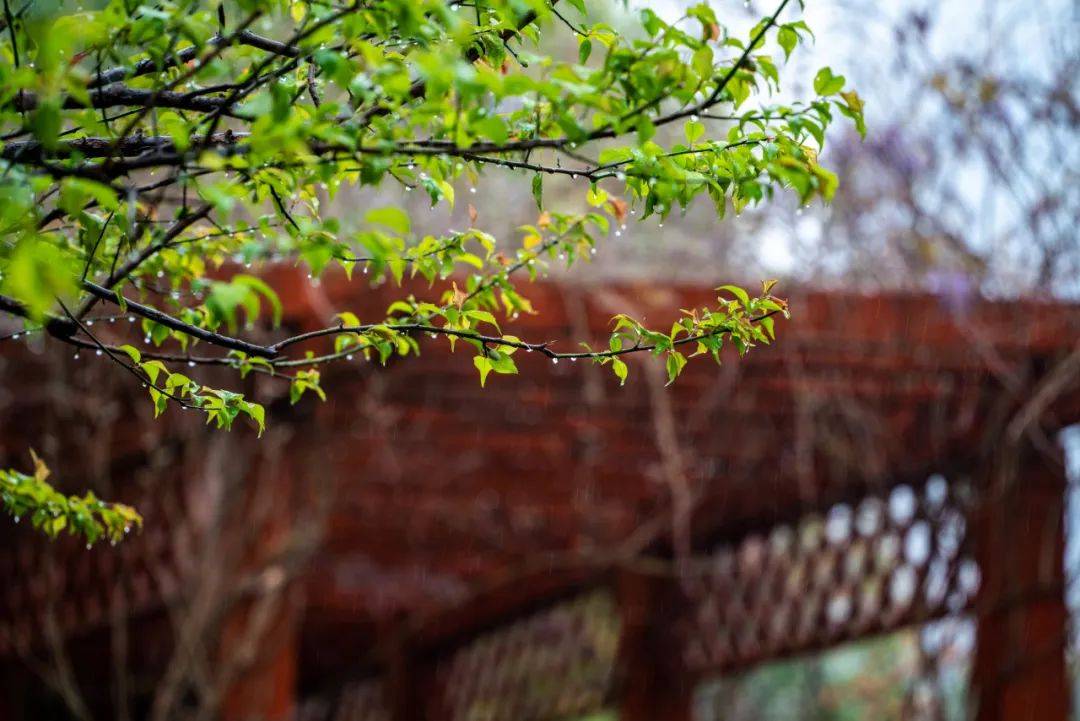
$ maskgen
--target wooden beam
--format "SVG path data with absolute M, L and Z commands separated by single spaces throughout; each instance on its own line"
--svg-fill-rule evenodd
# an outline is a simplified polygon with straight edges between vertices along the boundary
M 1062 457 L 1026 450 L 1021 455 L 996 462 L 975 519 L 975 551 L 982 577 L 977 605 L 977 645 L 972 681 L 972 697 L 977 721 L 1012 721 L 1017 719 L 1067 721 L 1070 708 L 1066 655 L 1068 614 L 1065 602 L 1064 553 L 1064 511 L 1065 469 Z

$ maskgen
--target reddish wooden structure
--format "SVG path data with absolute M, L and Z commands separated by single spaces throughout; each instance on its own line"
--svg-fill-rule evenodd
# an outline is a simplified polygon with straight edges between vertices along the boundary
M 634 359 L 629 386 L 620 389 L 607 370 L 520 353 L 518 377 L 493 377 L 481 392 L 468 353 L 449 354 L 444 341 L 425 341 L 424 355 L 379 368 L 354 360 L 326 373 L 331 401 L 287 407 L 272 380 L 250 381 L 249 391 L 272 404 L 276 451 L 243 430 L 228 439 L 246 483 L 281 502 L 269 515 L 286 529 L 299 498 L 321 493 L 333 498 L 316 554 L 271 617 L 273 643 L 259 645 L 258 660 L 232 683 L 221 707 L 223 717 L 370 719 L 559 719 L 612 707 L 627 719 L 691 719 L 695 686 L 704 678 L 950 614 L 974 613 L 979 634 L 971 694 L 980 719 L 1066 719 L 1063 491 L 1066 473 L 1054 433 L 1079 419 L 1080 308 L 1036 302 L 964 303 L 936 297 L 805 292 L 791 298 L 795 319 L 778 327 L 780 342 L 720 367 L 699 361 L 670 389 L 645 359 Z M 116 549 L 53 548 L 30 534 L 10 532 L 0 551 L 0 667 L 36 642 L 41 604 L 61 607 L 62 632 L 75 643 L 107 627 L 117 598 L 150 638 L 168 600 L 182 596 L 193 558 L 167 529 L 197 522 L 209 494 L 194 497 L 179 518 L 154 493 L 140 502 L 150 528 Z M 512 332 L 532 340 L 602 339 L 611 313 L 628 309 L 657 327 L 671 321 L 669 309 L 709 303 L 708 290 L 540 285 L 531 295 L 542 315 L 515 320 Z M 0 437 L 6 464 L 43 436 L 59 439 L 50 451 L 61 476 L 92 463 L 65 453 L 85 419 L 46 393 L 51 379 L 86 384 L 86 365 L 45 368 L 34 358 L 12 355 L 0 371 L 4 388 L 17 378 L 26 391 L 4 398 L 3 417 L 21 420 Z M 175 412 L 156 425 L 144 423 L 148 404 L 134 392 L 104 446 L 104 472 L 121 490 L 137 488 L 142 467 L 181 477 L 183 464 L 154 464 L 167 446 L 174 458 L 207 458 L 208 434 Z M 334 278 L 315 289 L 300 274 L 281 272 L 290 325 L 298 330 L 318 327 L 331 303 L 367 317 L 384 309 L 389 295 L 368 294 L 349 304 L 356 287 Z M 219 638 L 224 649 L 240 644 L 227 622 Z M 38 574 L 46 556 L 57 558 L 56 573 Z

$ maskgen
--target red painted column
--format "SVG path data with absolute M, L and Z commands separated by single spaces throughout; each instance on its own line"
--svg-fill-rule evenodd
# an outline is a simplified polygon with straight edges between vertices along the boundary
M 272 557 L 288 546 L 290 534 L 297 533 L 294 480 L 304 476 L 295 472 L 281 447 L 257 451 L 247 467 L 242 500 L 237 502 L 226 533 L 218 541 L 224 551 L 234 550 L 238 557 L 234 573 L 238 579 L 249 573 L 258 573 L 258 588 L 251 589 L 251 595 L 227 605 L 218 639 L 219 674 L 231 668 L 236 669 L 236 678 L 223 678 L 226 684 L 221 703 L 221 721 L 294 721 L 298 708 L 299 623 L 303 604 L 303 590 Z M 267 498 L 273 501 L 261 507 L 259 501 Z M 223 594 L 223 603 L 229 603 L 227 594 Z
M 617 578 L 617 587 L 621 624 L 616 683 L 621 721 L 691 721 L 694 684 L 683 669 L 682 654 L 674 633 L 678 613 L 684 607 L 674 578 L 647 575 L 633 571 L 623 571 Z
M 296 716 L 297 707 L 298 635 L 295 609 L 287 597 L 259 643 L 252 662 L 228 687 L 222 700 L 221 721 L 247 721 L 254 718 L 263 721 L 292 721 Z M 226 623 L 222 636 L 222 658 L 240 651 L 239 637 L 243 635 L 243 628 L 249 620 L 250 608 L 243 613 L 237 613 Z
M 1064 509 L 1065 469 L 1061 452 L 1052 457 L 1029 449 L 1017 458 L 998 463 L 985 474 L 989 482 L 975 517 L 974 538 L 982 580 L 977 605 L 977 647 L 972 679 L 971 697 L 977 721 L 1067 721 L 1070 706 L 1065 655 L 1067 619 L 1064 571 Z
M 424 656 L 407 635 L 397 635 L 392 641 L 387 654 L 385 689 L 391 721 L 424 721 L 444 718 L 448 716 L 443 708 L 442 695 L 435 678 L 435 659 Z

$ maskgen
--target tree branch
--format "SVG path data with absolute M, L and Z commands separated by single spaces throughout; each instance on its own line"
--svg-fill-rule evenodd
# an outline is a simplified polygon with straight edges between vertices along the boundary
M 163 90 L 149 90 L 137 89 L 117 84 L 89 91 L 89 103 L 73 96 L 66 97 L 60 106 L 65 109 L 125 107 L 168 108 L 200 112 L 213 112 L 240 119 L 251 120 L 255 118 L 230 111 L 229 99 L 195 96 L 190 94 Z M 11 102 L 11 107 L 22 112 L 34 110 L 38 107 L 40 100 L 36 93 L 24 92 L 15 96 Z
M 46 319 L 44 327 L 49 334 L 61 339 L 71 337 L 77 330 L 77 326 L 67 319 L 53 316 Z M 9 314 L 28 319 L 32 317 L 30 310 L 20 300 L 4 295 L 0 295 L 0 310 Z
M 308 332 L 277 342 L 269 347 L 276 351 L 311 339 L 344 334 L 364 334 L 379 328 L 388 328 L 394 331 L 405 333 L 417 332 L 448 336 L 477 341 L 485 344 L 536 351 L 554 360 L 567 359 L 595 359 L 616 357 L 633 353 L 652 351 L 657 347 L 651 344 L 641 344 L 617 350 L 558 353 L 550 350 L 551 341 L 536 343 L 507 339 L 500 336 L 490 336 L 466 330 L 460 330 L 420 323 L 389 324 L 380 323 L 355 326 L 340 325 Z M 683 337 L 672 342 L 672 346 L 680 346 L 730 332 L 731 327 L 723 327 L 709 332 Z M 775 310 L 749 319 L 750 323 L 756 323 L 782 312 Z M 296 361 L 286 361 L 274 365 L 304 365 L 315 359 L 300 359 Z M 352 354 L 357 349 L 348 349 Z
M 176 331 L 221 347 L 268 359 L 276 357 L 277 353 L 274 349 L 227 336 L 184 322 L 157 309 L 125 298 L 117 291 L 108 289 L 89 281 L 83 281 L 81 287 L 100 300 L 111 302 L 135 314 Z

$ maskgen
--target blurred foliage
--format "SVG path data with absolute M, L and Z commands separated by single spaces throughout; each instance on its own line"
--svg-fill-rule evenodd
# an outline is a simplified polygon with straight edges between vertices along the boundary
M 98 499 L 90 491 L 82 496 L 68 496 L 58 492 L 48 483 L 49 469 L 35 453 L 31 451 L 35 471 L 30 475 L 11 470 L 0 469 L 0 498 L 6 511 L 12 515 L 17 524 L 23 517 L 29 518 L 33 526 L 53 538 L 66 530 L 69 534 L 85 537 L 88 548 L 100 539 L 106 539 L 115 544 L 134 528 L 141 528 L 142 518 L 133 508 L 119 503 L 107 503 Z
M 263 430 L 265 409 L 238 392 L 207 386 L 170 366 L 214 365 L 281 378 L 291 384 L 291 400 L 325 396 L 318 366 L 359 356 L 380 360 L 418 353 L 424 333 L 472 350 L 479 379 L 516 372 L 515 351 L 539 352 L 553 361 L 586 359 L 610 367 L 620 383 L 628 377 L 623 355 L 643 351 L 661 357 L 673 382 L 693 354 L 719 358 L 724 342 L 743 352 L 774 339 L 774 320 L 788 311 L 767 282 L 757 296 L 729 285 L 709 308 L 687 309 L 670 330 L 653 329 L 620 314 L 606 349 L 561 353 L 503 330 L 521 314 L 538 312 L 514 283 L 514 273 L 534 278 L 552 264 L 571 266 L 592 257 L 601 241 L 630 214 L 660 222 L 698 197 L 710 200 L 716 217 L 757 205 L 786 189 L 802 204 L 834 196 L 838 178 L 818 162 L 829 123 L 843 115 L 863 134 L 863 102 L 829 66 L 815 72 L 810 100 L 781 104 L 758 101 L 779 91 L 779 67 L 813 36 L 791 0 L 782 0 L 745 35 L 731 32 L 707 3 L 694 4 L 671 22 L 645 7 L 628 32 L 586 14 L 585 2 L 537 0 L 353 0 L 343 3 L 238 0 L 216 4 L 184 0 L 150 3 L 115 0 L 84 6 L 5 3 L 0 48 L 0 163 L 0 308 L 60 342 L 90 350 L 142 381 L 159 415 L 172 406 L 199 410 L 220 429 L 243 417 Z M 519 228 L 520 241 L 501 240 L 475 226 L 484 203 L 469 194 L 469 229 L 414 234 L 411 215 L 396 204 L 334 215 L 325 211 L 343 188 L 391 185 L 423 194 L 432 206 L 454 207 L 461 182 L 473 184 L 485 170 L 524 175 L 537 207 L 536 220 Z M 363 319 L 346 308 L 322 331 L 266 342 L 281 320 L 279 291 L 245 268 L 268 261 L 305 264 L 313 281 L 333 266 L 373 284 L 424 278 L 433 290 L 429 298 L 402 297 L 381 317 Z M 91 325 L 101 302 L 141 320 L 144 349 Z M 545 204 L 545 180 L 570 180 L 588 207 L 561 213 Z M 546 53 L 551 37 L 569 38 L 569 57 Z M 310 346 L 332 336 L 334 347 L 318 355 Z
M 957 630 L 966 628 L 959 619 L 948 619 L 925 626 L 845 645 L 813 655 L 764 664 L 747 672 L 703 684 L 698 691 L 696 711 L 701 721 L 791 721 L 811 719 L 815 721 L 856 721 L 862 719 L 934 719 L 938 721 L 962 721 L 967 718 L 967 678 L 970 672 L 970 648 L 955 639 Z M 925 630 L 936 631 L 944 628 L 951 641 L 931 656 L 936 668 L 926 670 L 927 655 L 920 650 Z

